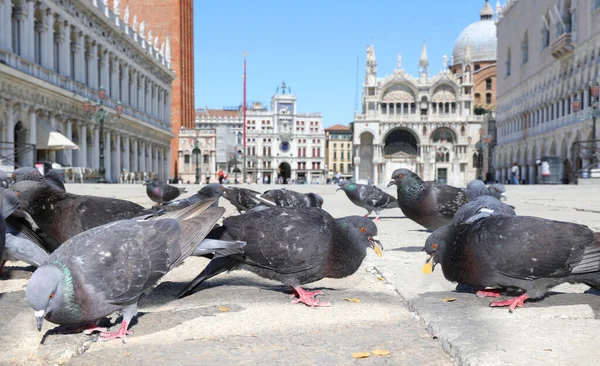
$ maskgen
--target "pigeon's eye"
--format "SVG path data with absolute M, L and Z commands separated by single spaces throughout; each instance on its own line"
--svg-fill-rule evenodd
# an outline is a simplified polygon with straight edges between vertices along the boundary
M 361 227 L 360 230 L 361 232 L 365 233 L 367 231 L 365 227 Z
M 53 299 L 55 295 L 54 292 L 50 294 L 49 299 L 52 300 Z
M 432 249 L 437 249 L 438 245 L 439 244 L 433 243 L 435 244 L 432 244 L 431 248 L 432 246 Z
M 403 178 L 403 174 L 401 173 L 399 174 L 398 175 L 398 179 L 402 179 Z

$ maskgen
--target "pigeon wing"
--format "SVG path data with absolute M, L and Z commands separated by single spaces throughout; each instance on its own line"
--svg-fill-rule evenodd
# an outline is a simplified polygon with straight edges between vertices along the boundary
M 166 219 L 139 222 L 132 220 L 126 220 L 112 223 L 83 232 L 63 244 L 50 258 L 50 262 L 56 259 L 64 263 L 69 263 L 69 267 L 74 272 L 74 278 L 79 278 L 84 282 L 84 286 L 91 288 L 95 293 L 101 293 L 108 302 L 115 304 L 127 303 L 136 300 L 142 293 L 153 285 L 169 270 L 171 263 L 181 256 L 181 249 L 175 244 L 179 238 L 180 226 L 176 220 Z
M 435 182 L 427 182 L 431 184 L 430 188 L 436 200 L 437 211 L 444 216 L 453 217 L 461 206 L 468 202 L 468 198 L 465 191 L 462 189 L 447 185 L 434 183 Z
M 365 202 L 369 205 L 378 208 L 386 208 L 396 200 L 393 196 L 390 195 L 378 188 L 374 186 L 362 185 L 360 188 L 360 199 Z M 396 207 L 398 207 L 396 203 Z
M 308 270 L 322 264 L 325 259 L 331 237 L 331 227 L 324 211 L 312 209 L 301 210 L 295 209 L 274 208 L 249 214 L 231 217 L 225 220 L 224 225 L 229 235 L 236 240 L 241 240 L 247 243 L 243 250 L 245 254 L 245 263 L 254 266 L 269 269 L 281 274 L 291 274 Z
M 516 216 L 514 217 L 492 217 L 476 222 L 467 232 L 470 241 L 477 240 L 477 250 L 483 251 L 489 260 L 494 262 L 498 272 L 507 276 L 522 279 L 532 280 L 540 278 L 567 276 L 573 272 L 573 268 L 582 262 L 587 247 L 594 242 L 594 234 L 588 227 L 581 225 L 532 217 Z

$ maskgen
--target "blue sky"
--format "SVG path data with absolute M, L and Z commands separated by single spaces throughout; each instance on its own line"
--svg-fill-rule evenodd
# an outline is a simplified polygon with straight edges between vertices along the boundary
M 431 0 L 427 1 L 387 0 L 336 0 L 266 1 L 229 0 L 229 1 L 194 1 L 195 91 L 196 108 L 218 108 L 242 104 L 243 52 L 247 51 L 247 95 L 249 101 L 259 101 L 269 105 L 276 88 L 284 80 L 298 97 L 298 112 L 322 112 L 324 125 L 346 124 L 352 121 L 356 97 L 356 64 L 358 55 L 359 97 L 364 77 L 366 48 L 369 43 L 374 43 L 380 77 L 392 73 L 396 65 L 398 52 L 402 54 L 404 69 L 416 76 L 422 43 L 426 40 L 430 65 L 430 74 L 436 74 L 442 69 L 442 57 L 445 52 L 450 59 L 454 42 L 464 28 L 478 19 L 485 0 Z M 495 9 L 495 0 L 490 3 Z

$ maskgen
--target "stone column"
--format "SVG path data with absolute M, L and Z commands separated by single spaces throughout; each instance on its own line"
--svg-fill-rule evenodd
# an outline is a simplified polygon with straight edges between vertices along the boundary
M 147 170 L 154 174 L 155 173 L 154 169 L 153 158 L 153 145 L 154 144 L 150 143 L 148 145 L 148 154 L 147 158 L 146 165 Z
M 583 92 L 582 106 L 582 110 L 587 110 L 589 106 L 590 97 L 589 94 L 589 88 L 585 88 Z
M 129 66 L 123 62 L 122 67 L 122 77 L 121 86 L 120 99 L 123 104 L 129 105 L 130 101 L 129 100 Z
M 146 93 L 145 82 L 145 77 L 141 74 L 138 83 L 139 83 L 138 98 L 138 108 L 141 112 L 145 112 L 145 97 Z
M 56 115 L 52 114 L 50 114 L 49 121 L 50 124 L 52 129 L 55 131 L 56 131 L 56 126 L 57 124 L 56 119 Z M 56 152 L 52 151 L 51 150 L 48 154 L 49 161 L 56 162 Z
M 76 33 L 76 42 L 75 49 L 76 53 L 75 56 L 75 79 L 81 83 L 85 84 L 86 80 L 85 79 L 85 69 L 86 65 L 85 56 L 85 38 L 82 31 L 78 31 L 74 26 L 73 28 Z
M 139 158 L 140 170 L 142 172 L 146 172 L 146 143 L 143 139 L 141 142 L 141 153 Z
M 130 166 L 130 137 L 125 135 L 124 140 L 124 150 L 123 165 L 123 169 L 129 172 L 131 171 Z
M 135 139 L 133 141 L 133 165 L 132 169 L 134 172 L 138 172 L 139 170 L 139 162 L 138 145 L 138 141 L 139 140 Z
M 116 101 L 118 101 L 122 98 L 120 97 L 119 78 L 119 59 L 115 56 L 111 56 L 110 69 L 111 87 L 110 94 L 109 92 L 110 97 Z
M 163 104 L 163 98 L 164 98 L 163 94 L 163 90 L 162 88 L 158 88 L 157 107 L 157 113 L 158 113 L 157 117 L 160 121 L 164 121 L 164 117 L 163 112 L 164 111 Z
M 103 51 L 101 55 L 99 60 L 100 64 L 101 70 L 100 69 L 101 75 L 99 84 L 99 88 L 101 86 L 106 90 L 108 95 L 109 82 L 109 76 L 110 78 L 109 69 L 109 55 L 107 51 Z
M 72 141 L 72 121 L 68 120 L 67 122 L 66 120 L 66 128 L 65 135 L 68 139 Z M 72 150 L 66 150 L 64 151 L 67 161 L 67 163 L 72 166 L 74 166 L 74 164 Z
M 35 2 L 32 0 L 25 1 L 26 17 L 24 24 L 24 30 L 23 34 L 22 41 L 25 40 L 26 44 L 25 47 L 26 55 L 25 57 L 32 61 L 35 61 L 35 52 L 34 48 L 35 44 L 34 39 L 35 32 L 34 28 L 35 22 L 34 14 L 35 10 Z
M 115 160 L 114 158 L 115 164 L 114 171 L 115 175 L 114 175 L 117 182 L 121 175 L 121 138 L 119 134 L 115 132 L 115 139 L 116 137 L 115 144 Z
M 112 181 L 111 167 L 112 167 L 111 161 L 112 157 L 111 150 L 111 133 L 108 131 L 105 132 L 104 143 L 104 157 L 105 179 L 107 180 Z
M 70 77 L 70 27 L 66 21 L 61 21 L 61 33 L 59 51 L 60 49 L 59 66 L 59 73 L 64 76 Z
M 80 124 L 79 127 L 79 166 L 82 167 L 87 167 L 87 126 L 84 124 Z
M 129 105 L 133 107 L 138 108 L 138 77 L 137 73 L 134 68 L 132 68 L 131 73 L 131 77 L 130 92 Z
M 144 108 L 145 113 L 151 116 L 152 114 L 152 102 L 151 98 L 152 94 L 152 89 L 153 83 L 148 79 L 147 78 L 147 83 L 145 91 L 145 110 Z
M 89 53 L 88 58 L 89 56 L 89 73 L 88 77 L 89 81 L 89 87 L 93 89 L 98 89 L 98 51 L 96 42 L 90 40 Z
M 12 1 L 8 0 L 5 0 L 0 3 L 0 48 L 3 48 L 7 50 L 12 51 L 12 30 L 11 23 L 12 25 L 11 17 L 12 5 Z
M 37 133 L 36 135 L 37 129 L 37 117 L 35 109 L 29 109 L 29 122 L 28 139 L 28 143 L 34 145 L 34 149 L 28 153 L 28 156 L 25 163 L 29 166 L 34 166 L 35 164 L 36 155 Z
M 94 144 L 93 148 L 94 152 L 92 158 L 92 169 L 100 169 L 100 131 L 98 127 L 94 127 Z

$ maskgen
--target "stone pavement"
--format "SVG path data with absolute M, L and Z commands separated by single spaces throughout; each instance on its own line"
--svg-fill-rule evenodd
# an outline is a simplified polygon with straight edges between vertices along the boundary
M 119 342 L 92 343 L 91 338 L 81 334 L 59 335 L 46 333 L 53 326 L 46 322 L 42 334 L 36 331 L 32 311 L 26 303 L 23 289 L 30 274 L 15 263 L 8 280 L 0 280 L 0 345 L 0 364 L 34 365 L 66 363 L 77 365 L 101 365 L 110 363 L 188 365 L 218 365 L 240 364 L 255 365 L 320 364 L 324 365 L 373 364 L 405 365 L 494 364 L 532 365 L 543 364 L 590 364 L 600 356 L 600 351 L 591 341 L 597 333 L 600 298 L 586 292 L 587 286 L 565 285 L 555 289 L 555 293 L 542 301 L 531 303 L 511 314 L 505 309 L 488 308 L 489 300 L 451 291 L 455 286 L 444 279 L 439 268 L 429 277 L 419 271 L 426 257 L 421 251 L 427 235 L 418 225 L 404 218 L 400 210 L 389 210 L 378 224 L 380 237 L 385 247 L 383 259 L 370 252 L 361 270 L 347 279 L 319 281 L 307 287 L 324 289 L 324 300 L 334 303 L 331 308 L 312 309 L 301 305 L 291 305 L 284 286 L 241 271 L 221 275 L 208 281 L 199 292 L 180 300 L 173 297 L 200 270 L 207 260 L 193 257 L 166 276 L 152 293 L 141 301 L 139 322 L 131 327 L 135 332 L 124 345 Z M 581 223 L 600 231 L 600 199 L 597 188 L 570 186 L 509 186 L 508 203 L 514 205 L 520 215 L 532 215 Z M 70 192 L 126 198 L 147 206 L 151 205 L 141 185 L 67 185 Z M 311 190 L 322 195 L 325 201 L 324 208 L 335 216 L 365 214 L 364 210 L 352 205 L 342 192 L 335 192 L 335 186 L 305 186 L 286 186 L 305 193 Z M 351 353 L 378 349 L 390 350 L 390 356 L 353 359 Z M 235 212 L 229 204 L 224 203 L 228 215 Z M 272 187 L 252 185 L 251 189 L 264 190 Z M 347 302 L 344 298 L 359 298 L 361 303 Z M 442 302 L 447 297 L 457 298 L 455 302 Z M 189 195 L 198 187 L 189 186 Z M 218 311 L 223 306 L 229 311 Z

